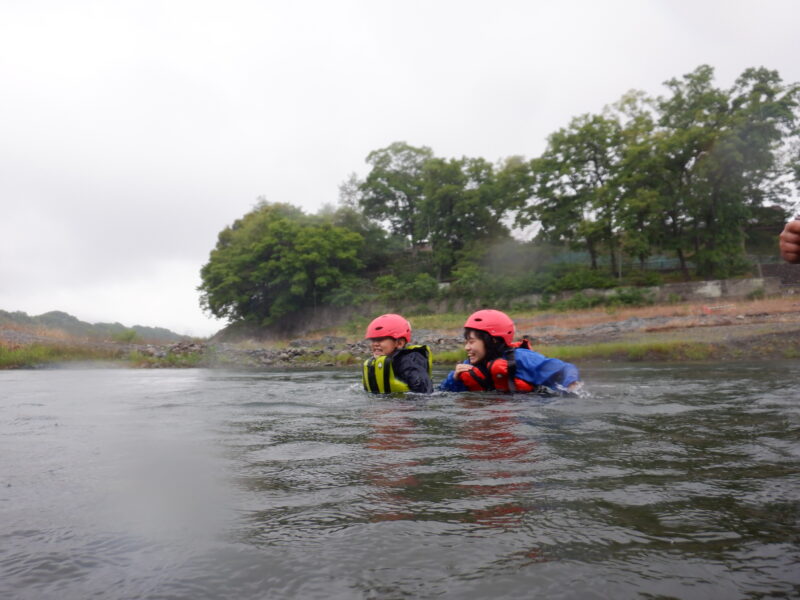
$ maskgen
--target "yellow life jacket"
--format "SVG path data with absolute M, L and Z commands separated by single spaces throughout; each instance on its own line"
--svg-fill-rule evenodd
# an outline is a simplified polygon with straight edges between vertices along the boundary
M 384 393 L 409 392 L 409 386 L 404 382 L 396 377 L 393 368 L 393 360 L 402 353 L 409 352 L 421 352 L 426 358 L 429 377 L 432 373 L 432 353 L 427 345 L 408 345 L 390 355 L 368 358 L 363 365 L 362 381 L 365 390 L 374 393 Z

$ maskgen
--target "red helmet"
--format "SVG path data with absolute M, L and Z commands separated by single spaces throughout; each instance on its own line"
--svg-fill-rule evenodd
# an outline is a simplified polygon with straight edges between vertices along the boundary
M 492 336 L 502 338 L 508 346 L 513 342 L 515 331 L 515 327 L 513 322 L 510 317 L 503 312 L 491 309 L 485 309 L 476 312 L 469 316 L 464 325 L 465 328 L 470 328 L 487 332 Z
M 396 339 L 405 338 L 407 344 L 411 342 L 411 328 L 409 322 L 401 316 L 396 314 L 385 314 L 376 318 L 368 325 L 364 339 L 387 337 L 391 337 Z

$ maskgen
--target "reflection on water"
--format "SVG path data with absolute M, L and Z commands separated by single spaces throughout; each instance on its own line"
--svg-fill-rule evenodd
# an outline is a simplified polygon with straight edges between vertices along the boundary
M 800 451 L 796 369 L 793 363 L 750 366 L 665 367 L 641 365 L 585 370 L 590 397 L 552 399 L 442 393 L 428 397 L 376 399 L 361 392 L 357 374 L 344 371 L 275 373 L 192 371 L 59 370 L 0 372 L 0 597 L 24 598 L 442 598 L 597 597 L 763 598 L 800 596 Z

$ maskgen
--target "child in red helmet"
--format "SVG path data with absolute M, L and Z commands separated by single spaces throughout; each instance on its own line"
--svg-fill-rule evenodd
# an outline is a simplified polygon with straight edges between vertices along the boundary
M 411 328 L 409 322 L 398 314 L 385 314 L 374 319 L 367 328 L 364 338 L 370 340 L 373 357 L 364 361 L 362 379 L 365 390 L 374 393 L 412 392 L 430 393 L 434 390 L 431 378 L 432 362 L 432 355 L 427 345 L 411 345 Z
M 438 389 L 445 391 L 481 391 L 528 392 L 551 391 L 566 393 L 575 391 L 580 385 L 578 369 L 570 363 L 544 356 L 527 348 L 518 346 L 513 342 L 515 330 L 513 321 L 502 311 L 487 309 L 475 312 L 466 320 L 464 334 L 467 359 L 464 363 L 458 364 Z

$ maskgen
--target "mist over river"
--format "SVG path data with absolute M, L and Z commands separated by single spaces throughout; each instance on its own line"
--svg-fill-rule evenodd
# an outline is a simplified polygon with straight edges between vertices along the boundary
M 754 364 L 666 365 L 618 364 L 582 370 L 589 396 L 569 398 L 452 394 L 377 399 L 361 391 L 357 370 L 262 372 L 199 370 L 52 369 L 0 371 L 0 598 L 28 599 L 497 598 L 771 598 L 800 596 L 800 362 Z

